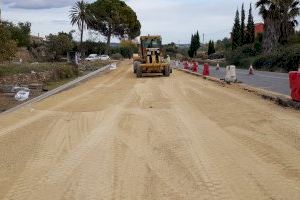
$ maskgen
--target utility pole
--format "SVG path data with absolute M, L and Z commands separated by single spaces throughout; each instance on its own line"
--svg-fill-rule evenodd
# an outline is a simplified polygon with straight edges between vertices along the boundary
M 203 34 L 203 43 L 204 45 L 205 38 L 205 34 Z
M 2 0 L 0 0 L 0 24 L 2 24 L 2 9 L 1 11 L 2 4 Z
M 1 13 L 1 7 L 0 10 L 0 24 L 2 24 Z

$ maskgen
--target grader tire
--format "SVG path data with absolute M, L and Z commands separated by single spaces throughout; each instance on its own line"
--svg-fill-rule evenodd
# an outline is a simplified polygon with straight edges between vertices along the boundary
M 164 70 L 163 74 L 165 77 L 169 77 L 170 75 L 170 67 L 168 66 L 169 67 L 165 67 Z
M 136 75 L 137 72 L 137 66 L 139 62 L 134 62 L 133 65 L 133 70 Z
M 138 64 L 137 62 L 136 73 L 137 78 L 142 78 L 142 68 L 139 62 Z

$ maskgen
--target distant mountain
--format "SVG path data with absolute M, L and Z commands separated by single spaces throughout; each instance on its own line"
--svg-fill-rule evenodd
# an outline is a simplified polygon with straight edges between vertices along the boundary
M 190 46 L 190 44 L 177 44 L 175 45 L 179 48 L 189 48 Z
M 113 47 L 119 47 L 120 43 L 111 43 L 110 46 Z

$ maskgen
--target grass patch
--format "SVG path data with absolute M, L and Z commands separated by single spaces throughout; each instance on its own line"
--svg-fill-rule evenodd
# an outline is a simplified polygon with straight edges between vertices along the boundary
M 5 64 L 1 64 L 0 67 L 0 76 L 8 76 L 12 75 L 19 74 L 31 73 L 32 71 L 37 72 L 41 72 L 54 70 L 69 65 L 66 63 L 26 63 L 18 64 L 9 63 Z
M 77 78 L 75 77 L 71 78 L 68 78 L 56 81 L 50 81 L 46 83 L 47 88 L 49 91 L 61 86 L 69 82 L 74 80 L 75 79 Z

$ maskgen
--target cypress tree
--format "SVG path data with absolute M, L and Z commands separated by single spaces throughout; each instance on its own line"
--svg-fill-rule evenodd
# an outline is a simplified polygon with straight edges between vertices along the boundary
M 215 53 L 214 41 L 210 40 L 208 46 L 208 55 L 210 55 L 214 53 Z
M 249 43 L 254 43 L 255 37 L 255 26 L 253 17 L 252 12 L 252 5 L 250 2 L 250 7 L 248 17 L 247 27 L 246 38 L 246 43 L 251 44 Z
M 200 48 L 201 44 L 200 43 L 200 36 L 198 30 L 195 36 L 195 45 L 196 51 Z
M 200 47 L 200 37 L 198 31 L 197 32 L 195 35 L 192 34 L 190 47 L 188 53 L 191 58 L 195 57 L 197 53 L 197 51 Z
M 240 29 L 241 33 L 240 31 L 241 35 L 241 45 L 242 45 L 246 44 L 245 33 L 245 27 L 246 29 L 245 24 L 245 15 L 244 4 L 242 4 L 241 17 L 241 31 Z
M 236 14 L 234 24 L 232 31 L 232 48 L 233 50 L 237 48 L 239 45 L 240 47 L 241 41 L 241 29 L 239 16 L 239 12 L 237 9 Z
M 194 41 L 196 41 L 194 39 L 195 37 L 192 33 L 191 39 L 191 43 L 188 51 L 189 57 L 193 58 L 195 53 L 194 54 L 195 45 Z

